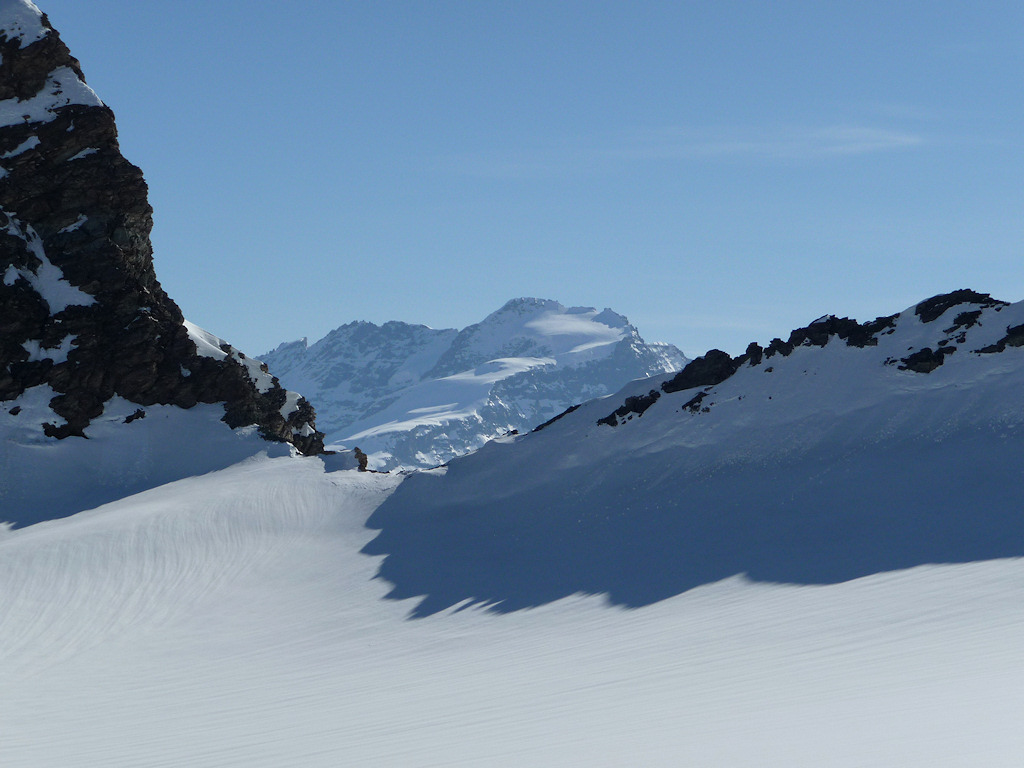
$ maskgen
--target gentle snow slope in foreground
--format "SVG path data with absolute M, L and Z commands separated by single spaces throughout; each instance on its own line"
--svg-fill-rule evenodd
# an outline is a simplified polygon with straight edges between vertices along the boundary
M 531 610 L 499 614 L 473 609 L 408 620 L 411 603 L 383 600 L 388 584 L 372 579 L 379 561 L 357 552 L 373 535 L 363 523 L 399 481 L 395 477 L 347 472 L 323 473 L 321 459 L 254 459 L 206 476 L 185 479 L 76 516 L 0 534 L 0 752 L 4 766 L 384 766 L 521 765 L 652 766 L 1017 766 L 1024 749 L 1019 720 L 1024 698 L 1024 562 L 1014 560 L 922 567 L 824 587 L 776 586 L 731 578 L 637 610 L 609 607 L 602 598 L 572 597 Z

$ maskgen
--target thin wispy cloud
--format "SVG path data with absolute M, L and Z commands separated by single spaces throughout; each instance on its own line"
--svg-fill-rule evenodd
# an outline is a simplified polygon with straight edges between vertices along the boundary
M 467 175 L 506 178 L 529 178 L 546 175 L 615 170 L 625 164 L 658 161 L 694 162 L 755 160 L 772 162 L 809 161 L 911 150 L 927 143 L 925 137 L 918 133 L 898 129 L 852 124 L 839 124 L 817 127 L 799 126 L 768 128 L 701 128 L 673 127 L 625 132 L 621 134 L 587 138 L 552 146 L 513 150 L 486 155 L 457 156 L 445 158 L 442 163 L 450 171 Z
M 781 160 L 804 160 L 837 156 L 896 151 L 921 145 L 923 138 L 919 135 L 898 130 L 852 125 L 836 125 L 816 128 L 799 127 L 780 129 L 731 129 L 717 130 L 669 129 L 637 135 L 625 141 L 620 148 L 610 150 L 608 154 L 626 159 L 694 159 L 724 157 L 750 157 Z

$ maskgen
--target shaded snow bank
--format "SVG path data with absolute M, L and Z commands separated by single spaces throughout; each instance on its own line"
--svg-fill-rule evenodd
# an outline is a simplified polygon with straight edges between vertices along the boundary
M 137 405 L 116 397 L 106 404 L 103 415 L 94 420 L 85 430 L 87 439 L 75 438 L 60 440 L 42 436 L 41 423 L 60 421 L 48 405 L 55 394 L 47 385 L 30 389 L 15 401 L 5 401 L 0 412 L 0 520 L 21 526 L 71 515 L 169 482 L 223 468 L 260 453 L 288 455 L 292 449 L 285 443 L 269 443 L 258 435 L 256 426 L 232 430 L 222 422 L 222 405 L 198 405 L 188 410 L 170 406 L 147 406 L 142 417 L 135 416 L 140 410 Z

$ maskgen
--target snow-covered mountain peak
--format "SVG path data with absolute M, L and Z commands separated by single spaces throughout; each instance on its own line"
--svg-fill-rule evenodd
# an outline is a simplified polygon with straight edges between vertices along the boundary
M 437 378 L 467 370 L 496 357 L 510 358 L 519 357 L 554 358 L 564 365 L 580 364 L 611 354 L 613 346 L 635 332 L 626 318 L 607 309 L 600 312 L 592 307 L 576 307 L 568 308 L 556 301 L 536 298 L 520 298 L 512 300 L 480 322 L 463 329 L 429 375 Z
M 463 331 L 441 330 L 394 321 L 379 326 L 363 322 L 345 324 L 310 346 L 288 343 L 262 357 L 287 385 L 308 393 L 318 405 L 318 422 L 335 443 L 355 444 L 370 454 L 375 467 L 432 466 L 473 449 L 492 437 L 514 430 L 527 430 L 576 402 L 608 394 L 630 380 L 677 370 L 686 358 L 672 345 L 647 345 L 625 317 L 605 308 L 569 307 L 548 299 L 517 298 Z

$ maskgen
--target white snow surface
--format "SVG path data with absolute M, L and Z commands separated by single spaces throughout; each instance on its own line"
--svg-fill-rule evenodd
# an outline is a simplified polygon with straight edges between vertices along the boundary
M 66 66 L 60 67 L 51 72 L 43 88 L 33 97 L 23 100 L 12 98 L 0 101 L 0 127 L 23 123 L 48 122 L 56 118 L 56 110 L 69 105 L 103 106 L 103 103 L 92 89 L 82 81 L 72 69 Z
M 90 147 L 80 151 L 68 159 L 67 162 L 78 160 L 96 153 L 100 150 L 94 147 Z
M 45 359 L 49 359 L 56 363 L 66 362 L 74 342 L 77 336 L 70 334 L 63 338 L 58 346 L 53 348 L 43 347 L 38 340 L 31 340 L 23 343 L 23 347 L 29 354 L 28 361 L 40 361 Z
M 609 354 L 613 345 L 627 337 L 628 319 L 609 310 L 600 311 L 587 307 L 565 307 L 556 301 L 539 299 L 518 299 L 510 302 L 482 322 L 471 328 L 459 345 L 459 350 L 466 358 L 474 354 L 490 358 L 496 350 L 514 348 L 544 351 L 546 356 L 568 365 L 578 365 L 600 356 Z
M 14 157 L 39 145 L 40 141 L 38 137 L 33 135 L 29 137 L 14 149 L 1 155 L 0 154 L 0 159 L 6 159 Z
M 63 425 L 63 421 L 48 405 L 57 393 L 44 384 L 30 389 L 14 401 L 4 401 L 0 410 L 0 525 L 5 521 L 24 524 L 68 515 L 182 478 L 223 468 L 262 451 L 289 453 L 287 445 L 269 443 L 258 436 L 255 426 L 233 430 L 221 421 L 224 411 L 220 404 L 201 404 L 187 410 L 171 406 L 145 406 L 145 417 L 123 423 L 141 407 L 116 396 L 104 405 L 104 412 L 85 429 L 86 439 L 73 437 L 62 440 L 44 437 L 42 424 Z
M 85 214 L 79 214 L 78 218 L 75 221 L 59 230 L 60 234 L 76 231 L 89 219 Z
M 638 609 L 611 608 L 601 597 L 572 596 L 534 609 L 502 614 L 472 608 L 408 620 L 410 602 L 384 599 L 388 584 L 374 578 L 379 559 L 358 552 L 374 534 L 364 524 L 401 481 L 397 476 L 325 471 L 319 458 L 254 458 L 220 471 L 179 481 L 63 520 L 0 533 L 0 750 L 5 768 L 53 766 L 381 766 L 768 766 L 1018 766 L 1024 742 L 1018 719 L 1024 699 L 1024 561 L 1009 559 L 954 565 L 929 565 L 828 586 L 784 586 L 731 577 Z
M 9 40 L 20 39 L 20 49 L 43 38 L 49 31 L 42 24 L 42 13 L 36 5 L 28 0 L 0 0 L 0 35 Z
M 443 426 L 450 422 L 474 418 L 487 403 L 495 383 L 511 376 L 544 366 L 554 366 L 557 362 L 552 358 L 519 357 L 515 358 L 501 358 L 489 361 L 474 369 L 438 379 L 428 380 L 407 389 L 393 404 L 354 424 L 344 442 L 355 444 L 370 444 L 366 441 L 393 433 L 405 433 L 422 426 Z M 361 428 L 364 422 L 371 422 L 372 426 Z
M 502 438 L 444 468 L 404 476 L 352 472 L 350 457 L 268 457 L 252 442 L 223 465 L 224 447 L 173 420 L 203 416 L 195 409 L 125 424 L 118 440 L 103 440 L 130 403 L 82 441 L 23 440 L 0 454 L 0 482 L 35 472 L 37 524 L 0 531 L 0 751 L 4 766 L 566 766 L 1014 766 L 1024 745 L 1018 718 L 1024 701 L 1024 495 L 1019 458 L 1024 452 L 1024 347 L 975 354 L 1024 322 L 1024 304 L 985 309 L 940 367 L 925 375 L 884 363 L 946 336 L 965 304 L 927 325 L 908 310 L 876 347 L 804 346 L 741 369 L 705 395 L 707 411 L 683 409 L 696 390 L 664 394 L 640 416 L 597 425 L 628 396 L 657 388 L 658 378 L 634 383 L 617 395 L 591 402 L 533 434 Z M 130 477 L 140 443 L 122 442 L 126 430 L 155 430 L 146 444 L 164 449 L 153 461 L 181 479 L 117 499 L 60 520 L 60 473 Z M 0 434 L 17 435 L 18 418 L 45 418 L 47 398 L 33 392 L 17 417 L 0 409 Z M 82 450 L 108 450 L 109 466 L 98 460 L 74 461 Z

